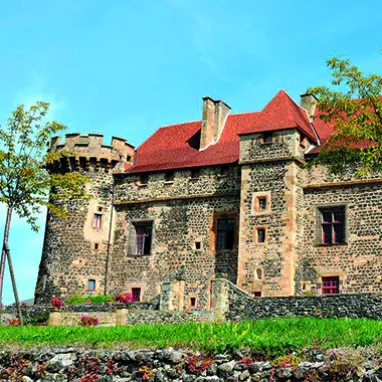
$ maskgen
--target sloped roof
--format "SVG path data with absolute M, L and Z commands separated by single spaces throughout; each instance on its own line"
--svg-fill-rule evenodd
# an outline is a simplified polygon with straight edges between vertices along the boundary
M 315 143 L 317 143 L 317 139 L 307 114 L 305 110 L 294 102 L 284 90 L 280 90 L 276 95 L 266 106 L 260 113 L 256 113 L 256 117 L 248 124 L 239 129 L 238 134 L 240 135 L 279 130 L 291 129 L 296 128 L 306 135 Z
M 125 173 L 133 173 L 185 168 L 233 163 L 239 161 L 240 139 L 239 135 L 296 128 L 309 137 L 316 144 L 317 139 L 306 112 L 289 97 L 285 91 L 281 90 L 266 106 L 262 111 L 229 115 L 218 142 L 209 146 L 203 150 L 199 151 L 200 137 L 202 122 L 198 121 L 178 124 L 160 128 L 141 145 L 137 149 L 133 166 L 126 164 Z

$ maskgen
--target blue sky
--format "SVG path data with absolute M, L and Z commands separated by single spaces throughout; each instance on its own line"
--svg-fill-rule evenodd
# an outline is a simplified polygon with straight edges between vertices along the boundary
M 206 95 L 223 100 L 231 106 L 233 112 L 260 110 L 278 90 L 284 89 L 296 100 L 310 86 L 329 83 L 329 74 L 324 61 L 334 56 L 349 58 L 367 72 L 381 73 L 382 23 L 382 4 L 379 0 L 358 2 L 323 0 L 319 2 L 298 1 L 218 0 L 68 0 L 64 1 L 38 0 L 0 0 L 0 124 L 4 124 L 11 111 L 20 103 L 29 104 L 39 100 L 51 102 L 51 117 L 68 126 L 68 132 L 103 132 L 107 144 L 113 135 L 121 136 L 137 146 L 160 126 L 184 121 L 201 119 L 201 98 Z M 41 230 L 35 235 L 21 219 L 13 219 L 10 242 L 21 299 L 33 296 L 42 247 L 45 213 L 40 216 Z M 5 303 L 13 301 L 10 282 L 8 277 L 5 281 Z M 4 225 L 5 211 L 0 205 L 0 225 Z

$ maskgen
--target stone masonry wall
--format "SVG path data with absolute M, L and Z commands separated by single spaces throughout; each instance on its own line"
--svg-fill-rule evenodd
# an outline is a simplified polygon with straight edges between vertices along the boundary
M 191 296 L 196 298 L 196 309 L 208 309 L 210 294 L 209 289 L 211 281 L 217 273 L 225 273 L 231 281 L 236 282 L 237 270 L 237 242 L 233 250 L 215 251 L 216 239 L 214 225 L 217 216 L 234 216 L 236 221 L 236 232 L 238 232 L 239 218 L 239 202 L 240 174 L 238 166 L 230 166 L 230 176 L 219 176 L 219 166 L 203 169 L 198 179 L 191 179 L 191 170 L 175 171 L 174 182 L 166 182 L 164 172 L 152 173 L 147 186 L 139 185 L 139 176 L 131 175 L 117 181 L 116 190 L 116 220 L 115 240 L 111 260 L 111 277 L 110 292 L 115 294 L 121 287 L 127 290 L 137 287 L 141 288 L 143 301 L 149 299 L 160 293 L 161 284 L 181 277 L 185 280 L 184 307 L 189 309 Z M 132 223 L 141 220 L 153 221 L 153 229 L 152 249 L 150 255 L 135 255 L 129 252 L 129 233 L 133 228 Z M 196 249 L 195 242 L 201 242 L 201 249 Z
M 240 149 L 240 162 L 242 166 L 242 172 L 240 218 L 240 237 L 238 273 L 238 285 L 250 293 L 257 293 L 266 296 L 293 295 L 295 291 L 294 279 L 298 252 L 297 245 L 302 236 L 296 222 L 298 215 L 297 206 L 302 204 L 302 184 L 298 181 L 302 168 L 302 158 L 297 160 L 302 152 L 299 150 L 300 134 L 294 129 L 274 133 L 272 144 L 263 144 L 261 134 L 250 135 L 242 137 Z M 264 210 L 258 210 L 256 200 L 261 197 L 266 197 L 268 207 Z M 258 242 L 258 229 L 265 229 L 265 243 Z
M 332 349 L 325 351 L 315 349 L 304 352 L 303 359 L 289 354 L 283 363 L 276 359 L 269 359 L 264 355 L 245 350 L 221 354 L 202 354 L 181 349 L 167 348 L 152 350 L 139 349 L 132 351 L 121 349 L 107 350 L 70 347 L 49 348 L 20 350 L 4 349 L 0 350 L 0 379 L 6 381 L 23 381 L 60 382 L 73 381 L 78 382 L 86 380 L 103 382 L 156 381 L 164 382 L 171 381 L 225 382 L 250 381 L 282 381 L 286 382 L 311 381 L 378 382 L 382 376 L 379 357 L 375 355 L 368 359 L 369 352 L 356 349 L 357 358 L 349 356 L 354 349 Z
M 328 296 L 296 296 L 282 297 L 254 298 L 227 281 L 228 287 L 228 295 L 227 297 L 229 302 L 226 313 L 226 318 L 233 321 L 238 321 L 250 319 L 276 318 L 286 316 L 304 316 L 330 318 L 338 318 L 342 317 L 355 318 L 382 319 L 382 296 L 373 294 L 347 294 Z
M 62 145 L 60 137 L 54 138 L 50 144 L 49 151 L 65 151 L 69 154 L 53 164 L 50 170 L 59 173 L 74 171 L 79 172 L 89 177 L 89 181 L 85 186 L 90 199 L 65 200 L 64 205 L 67 212 L 67 218 L 62 218 L 55 216 L 48 212 L 47 217 L 43 251 L 35 293 L 35 300 L 38 304 L 49 303 L 52 296 L 56 295 L 65 298 L 72 294 L 81 294 L 92 295 L 103 294 L 108 241 L 109 237 L 112 197 L 113 178 L 111 170 L 120 160 L 132 160 L 133 148 L 122 139 L 113 137 L 111 146 L 103 145 L 102 135 L 96 134 L 83 135 L 77 134 L 66 134 L 66 140 Z M 94 217 L 96 213 L 102 215 L 102 223 L 100 228 L 94 228 Z M 88 291 L 88 283 L 90 279 L 95 281 L 95 290 Z
M 382 244 L 381 240 L 382 214 L 382 193 L 381 182 L 377 181 L 381 174 L 371 174 L 366 180 L 355 177 L 354 170 L 350 169 L 341 176 L 335 176 L 328 174 L 327 170 L 321 166 L 316 166 L 305 172 L 304 201 L 303 216 L 299 223 L 303 226 L 304 233 L 303 252 L 300 256 L 298 270 L 299 277 L 296 281 L 296 287 L 301 291 L 301 285 L 305 284 L 305 290 L 321 293 L 321 277 L 326 276 L 340 276 L 340 293 L 380 292 L 382 288 Z M 345 225 L 346 239 L 344 244 L 326 246 L 321 244 L 316 232 L 320 230 L 320 223 L 319 208 L 329 206 L 344 206 L 346 218 Z M 371 179 L 376 183 L 367 183 Z

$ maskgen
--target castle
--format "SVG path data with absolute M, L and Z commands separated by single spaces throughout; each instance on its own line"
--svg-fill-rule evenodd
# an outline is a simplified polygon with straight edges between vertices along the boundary
M 88 192 L 93 196 L 90 200 L 67 200 L 68 219 L 52 216 L 48 211 L 43 251 L 36 290 L 36 303 L 48 302 L 53 295 L 65 298 L 72 294 L 115 294 L 125 291 L 131 292 L 135 301 L 149 301 L 159 294 L 164 283 L 174 280 L 183 280 L 182 305 L 190 309 L 209 309 L 211 305 L 211 281 L 222 275 L 255 297 L 372 292 L 381 291 L 382 246 L 381 235 L 382 213 L 382 178 L 375 174 L 367 178 L 356 178 L 351 170 L 339 176 L 331 175 L 325 166 L 305 166 L 319 151 L 333 130 L 333 126 L 313 117 L 318 114 L 315 97 L 308 94 L 301 96 L 301 107 L 281 90 L 260 112 L 231 114 L 228 104 L 207 97 L 203 98 L 203 113 L 200 121 L 162 127 L 135 150 L 124 139 L 113 137 L 111 146 L 103 144 L 101 134 L 67 134 L 65 142 L 55 137 L 49 144 L 49 151 L 70 150 L 72 156 L 60 158 L 50 170 L 59 172 L 78 171 L 89 176 Z

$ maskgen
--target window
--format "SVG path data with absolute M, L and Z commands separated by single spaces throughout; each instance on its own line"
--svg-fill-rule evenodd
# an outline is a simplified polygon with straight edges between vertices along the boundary
M 133 302 L 140 302 L 141 300 L 141 288 L 132 288 L 132 292 Z
M 98 250 L 99 248 L 99 243 L 94 243 L 94 250 Z
M 200 176 L 201 171 L 200 168 L 192 168 L 191 171 L 191 179 L 198 179 Z
M 219 169 L 219 176 L 224 177 L 226 177 L 230 175 L 230 170 L 229 166 L 221 166 Z
M 196 297 L 191 297 L 189 302 L 189 306 L 192 307 L 196 307 Z
M 140 185 L 147 185 L 149 181 L 149 174 L 144 173 L 146 174 L 141 174 L 139 177 L 139 181 Z
M 200 241 L 196 241 L 195 244 L 195 249 L 197 250 L 201 250 L 201 242 Z
M 218 219 L 217 222 L 217 248 L 218 250 L 229 249 L 227 250 L 233 249 L 234 245 L 234 223 L 235 225 L 234 219 Z
M 263 278 L 263 272 L 261 268 L 257 268 L 255 274 L 256 279 L 258 280 L 262 280 Z
M 143 221 L 145 222 L 134 222 L 133 225 L 130 240 L 130 253 L 136 255 L 147 255 L 151 253 L 152 239 L 152 222 Z
M 98 212 L 103 212 L 103 207 L 99 207 L 97 208 Z
M 98 229 L 100 229 L 102 226 L 102 214 L 98 213 L 96 213 L 94 214 L 93 223 L 93 228 Z
M 254 297 L 259 298 L 262 296 L 262 292 L 261 291 L 257 291 L 255 292 L 254 293 Z
M 322 277 L 322 294 L 325 295 L 329 295 L 338 294 L 339 292 L 339 277 Z
M 166 171 L 165 176 L 165 181 L 168 182 L 173 182 L 174 180 L 174 171 Z
M 96 288 L 96 281 L 94 279 L 90 279 L 88 280 L 87 289 L 89 291 L 94 291 Z
M 323 209 L 320 210 L 321 226 L 321 243 L 326 245 L 339 244 L 345 243 L 345 211 L 344 207 L 335 207 L 337 208 Z
M 262 196 L 257 198 L 257 208 L 259 211 L 263 211 L 267 209 L 267 198 L 266 196 Z
M 257 228 L 257 242 L 260 243 L 264 243 L 266 239 L 266 232 L 265 228 Z
M 271 133 L 266 133 L 264 134 L 263 135 L 263 144 L 272 144 L 273 140 L 273 134 Z

